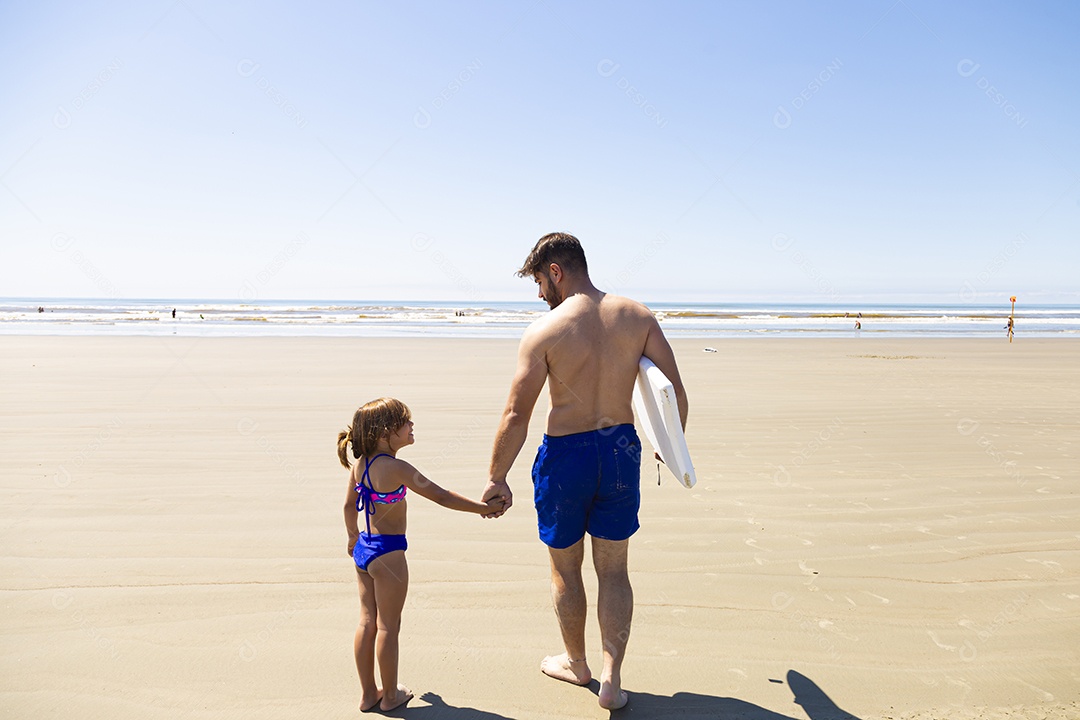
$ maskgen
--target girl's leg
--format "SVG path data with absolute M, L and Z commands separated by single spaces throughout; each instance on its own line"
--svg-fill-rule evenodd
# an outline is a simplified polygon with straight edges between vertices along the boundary
M 382 698 L 376 684 L 374 672 L 375 666 L 375 650 L 377 631 L 377 611 L 374 581 L 368 573 L 357 568 L 360 603 L 360 620 L 354 639 L 354 654 L 362 692 L 360 707 L 361 711 L 367 711 L 375 707 Z
M 402 610 L 408 587 L 408 569 L 404 551 L 394 551 L 378 558 L 369 564 L 368 570 L 374 580 L 376 603 L 378 610 L 378 633 L 375 646 L 383 687 L 380 708 L 384 711 L 390 710 L 406 703 L 413 696 L 410 690 L 398 682 L 399 636 Z

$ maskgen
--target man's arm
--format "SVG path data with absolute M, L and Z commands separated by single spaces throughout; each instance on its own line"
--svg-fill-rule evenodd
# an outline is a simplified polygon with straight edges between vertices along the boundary
M 673 350 L 656 320 L 653 317 L 643 354 L 653 362 L 657 367 L 672 383 L 676 396 L 681 423 L 684 431 L 686 427 L 688 412 L 688 401 L 677 365 Z
M 502 510 L 484 517 L 500 517 L 512 504 L 512 493 L 505 479 L 522 448 L 527 437 L 529 421 L 537 399 L 547 379 L 548 369 L 544 350 L 538 332 L 531 327 L 524 335 L 519 346 L 517 367 L 508 398 L 494 442 L 488 480 L 481 501 L 486 502 L 496 497 L 501 498 L 504 504 Z

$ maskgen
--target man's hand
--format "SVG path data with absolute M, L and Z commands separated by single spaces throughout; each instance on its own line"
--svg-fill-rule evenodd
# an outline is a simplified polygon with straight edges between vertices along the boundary
M 497 518 L 502 516 L 513 504 L 513 495 L 505 479 L 499 481 L 493 480 L 489 480 L 481 498 L 482 502 L 492 505 L 492 501 L 501 504 L 500 508 L 491 513 L 482 515 L 485 518 Z
M 488 511 L 481 516 L 485 518 L 496 517 L 505 511 L 505 505 L 502 497 L 496 496 L 486 501 Z

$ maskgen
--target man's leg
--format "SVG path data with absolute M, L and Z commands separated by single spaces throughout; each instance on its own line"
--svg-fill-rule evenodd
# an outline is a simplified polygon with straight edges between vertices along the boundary
M 613 541 L 592 537 L 593 562 L 598 578 L 598 612 L 604 655 L 604 664 L 601 676 L 600 705 L 607 709 L 617 709 L 624 706 L 628 699 L 621 687 L 621 668 L 630 631 L 633 611 L 633 593 L 627 573 L 627 554 L 629 540 Z
M 591 673 L 585 660 L 585 627 L 587 604 L 581 573 L 584 550 L 584 538 L 568 548 L 562 549 L 549 548 L 551 564 L 551 583 L 552 597 L 566 652 L 562 655 L 546 657 L 541 665 L 541 671 L 552 677 L 583 686 L 591 680 Z

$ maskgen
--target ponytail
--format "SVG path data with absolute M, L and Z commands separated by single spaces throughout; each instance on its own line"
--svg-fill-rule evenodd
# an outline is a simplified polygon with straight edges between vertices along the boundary
M 352 441 L 352 431 L 351 428 L 338 433 L 338 457 L 340 462 L 346 469 L 350 469 L 351 465 L 348 458 L 348 446 Z

